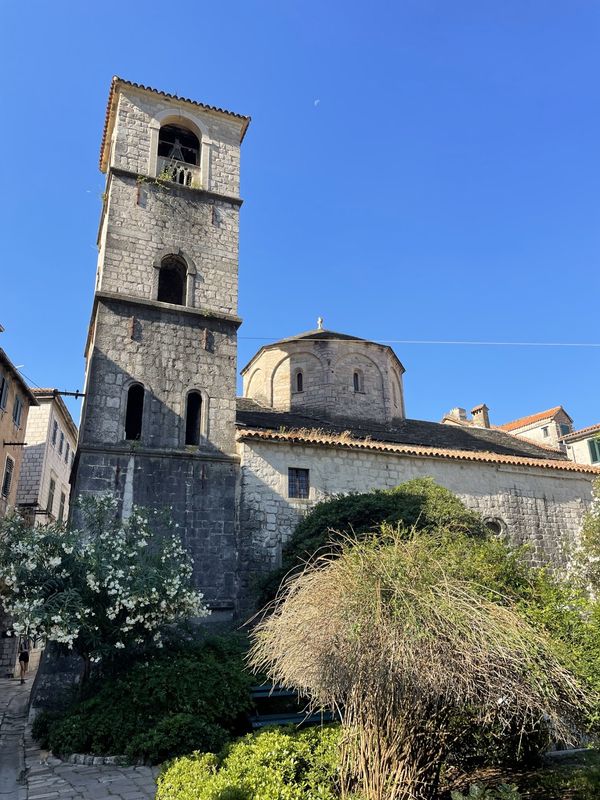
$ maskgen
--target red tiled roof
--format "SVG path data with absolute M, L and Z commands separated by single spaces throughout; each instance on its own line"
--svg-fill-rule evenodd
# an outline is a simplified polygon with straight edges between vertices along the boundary
M 563 437 L 561 437 L 561 441 L 571 441 L 580 438 L 585 438 L 588 434 L 600 433 L 600 423 L 590 426 L 586 427 L 577 431 L 574 431 L 567 435 Z
M 240 142 L 244 137 L 251 119 L 251 117 L 232 112 L 222 108 L 202 103 L 194 100 L 169 93 L 141 84 L 130 81 L 114 76 L 111 83 L 107 105 L 100 151 L 100 157 L 99 161 L 101 171 L 103 168 L 105 147 L 107 138 L 110 119 L 117 86 L 119 84 L 151 92 L 166 98 L 186 102 L 206 110 L 215 112 L 239 119 L 244 122 L 241 133 Z
M 238 431 L 238 439 L 255 439 L 294 443 L 386 452 L 408 455 L 455 460 L 507 464 L 519 466 L 534 467 L 595 475 L 600 475 L 600 468 L 561 460 L 544 460 L 535 458 L 511 456 L 489 452 L 479 452 L 454 450 L 414 445 L 405 445 L 369 440 L 358 440 L 345 435 L 329 435 L 317 430 L 279 431 L 245 428 Z
M 547 419 L 553 418 L 561 409 L 564 413 L 562 406 L 558 406 L 546 411 L 540 412 L 500 425 L 496 426 L 499 430 L 510 431 L 515 430 L 533 423 Z

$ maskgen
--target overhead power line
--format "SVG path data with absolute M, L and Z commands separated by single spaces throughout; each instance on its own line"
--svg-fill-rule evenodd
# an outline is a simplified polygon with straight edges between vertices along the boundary
M 415 340 L 381 339 L 366 340 L 359 338 L 338 339 L 337 337 L 319 337 L 314 341 L 346 341 L 351 342 L 370 341 L 374 341 L 385 344 L 428 345 L 491 346 L 520 347 L 569 347 L 592 348 L 600 348 L 600 343 L 572 342 L 521 342 L 499 341 L 453 340 Z M 239 339 L 243 340 L 268 341 L 276 344 L 280 339 L 273 337 L 252 337 L 240 336 Z

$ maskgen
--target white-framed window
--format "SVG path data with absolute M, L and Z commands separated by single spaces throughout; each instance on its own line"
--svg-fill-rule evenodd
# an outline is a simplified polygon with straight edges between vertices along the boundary
M 14 459 L 10 456 L 7 455 L 5 465 L 3 478 L 2 483 L 1 492 L 3 497 L 8 498 L 10 491 L 12 483 L 12 478 L 14 470 Z
M 16 427 L 19 428 L 21 423 L 22 414 L 23 408 L 23 400 L 18 394 L 15 398 L 13 408 L 13 421 Z
M 60 499 L 58 515 L 58 522 L 61 523 L 63 522 L 65 509 L 66 499 L 66 494 L 63 490 L 60 495 Z
M 8 396 L 10 383 L 7 376 L 3 373 L 0 373 L 0 410 L 5 410 L 8 402 Z
M 48 514 L 53 515 L 54 498 L 56 489 L 56 482 L 54 478 L 50 478 L 49 488 L 47 506 L 46 510 Z
M 548 438 L 549 436 L 549 428 L 546 426 L 541 428 L 543 438 Z
M 588 445 L 591 461 L 594 464 L 600 462 L 600 439 L 588 439 Z

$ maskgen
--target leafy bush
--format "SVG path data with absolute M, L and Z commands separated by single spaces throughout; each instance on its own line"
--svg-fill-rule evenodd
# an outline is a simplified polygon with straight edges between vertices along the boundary
M 228 740 L 228 732 L 219 725 L 206 722 L 191 714 L 180 713 L 165 717 L 153 728 L 147 732 L 140 733 L 132 739 L 126 749 L 125 754 L 131 761 L 142 756 L 152 763 L 159 763 L 168 758 L 189 753 L 195 750 L 214 752 L 221 750 Z
M 54 753 L 67 754 L 75 752 L 103 755 L 126 754 L 133 759 L 144 759 L 156 762 L 170 756 L 195 749 L 219 750 L 230 734 L 238 734 L 247 731 L 245 713 L 251 708 L 250 687 L 253 678 L 244 670 L 243 651 L 240 640 L 235 637 L 213 637 L 200 644 L 191 644 L 134 664 L 127 674 L 103 679 L 93 686 L 93 695 L 76 703 L 59 719 L 40 719 L 35 730 L 46 739 Z
M 195 753 L 190 756 L 176 760 L 159 776 L 156 800 L 334 800 L 337 796 L 337 750 L 340 733 L 339 728 L 332 726 L 298 732 L 293 729 L 271 729 L 255 734 L 251 734 L 228 746 L 219 756 L 203 753 Z
M 264 604 L 273 598 L 283 578 L 289 571 L 297 568 L 310 556 L 326 547 L 334 549 L 339 545 L 345 533 L 360 536 L 385 524 L 394 525 L 401 524 L 408 529 L 428 530 L 443 528 L 450 532 L 465 533 L 474 536 L 485 536 L 485 528 L 481 516 L 470 510 L 450 491 L 438 485 L 430 478 L 417 478 L 404 483 L 390 490 L 377 490 L 365 493 L 340 496 L 317 504 L 298 525 L 282 552 L 282 567 L 268 575 L 261 584 L 259 602 Z

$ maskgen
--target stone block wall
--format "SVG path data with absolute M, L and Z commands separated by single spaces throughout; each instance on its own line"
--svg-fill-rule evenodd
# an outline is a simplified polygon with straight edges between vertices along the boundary
M 402 386 L 402 368 L 390 348 L 372 342 L 333 338 L 329 339 L 300 339 L 288 342 L 282 342 L 264 349 L 242 372 L 244 379 L 244 396 L 278 410 L 289 410 L 301 413 L 316 413 L 330 418 L 341 417 L 380 422 L 388 422 L 405 417 Z M 301 370 L 303 377 L 303 391 L 297 391 L 297 374 Z M 359 390 L 355 391 L 354 372 L 359 375 Z
M 583 515 L 589 506 L 593 476 L 560 470 L 418 457 L 343 448 L 295 445 L 248 440 L 239 442 L 242 470 L 241 501 L 241 538 L 249 571 L 260 573 L 279 566 L 282 546 L 289 538 L 300 519 L 316 502 L 336 494 L 392 488 L 409 479 L 428 476 L 458 495 L 467 506 L 479 512 L 485 517 L 499 521 L 507 537 L 515 544 L 530 543 L 534 561 L 558 561 L 563 557 L 565 546 L 574 541 L 580 529 Z M 288 498 L 287 475 L 289 467 L 307 468 L 310 472 L 310 495 L 308 501 Z
M 155 301 L 158 290 L 158 268 L 163 257 L 168 254 L 180 255 L 196 273 L 190 275 L 186 305 L 214 313 L 236 315 L 238 299 L 238 241 L 239 207 L 235 204 L 207 197 L 202 193 L 172 184 L 138 183 L 133 175 L 113 174 L 108 182 L 107 213 L 101 229 L 97 289 Z
M 203 188 L 216 193 L 233 196 L 239 195 L 240 143 L 242 120 L 221 115 L 184 101 L 172 99 L 121 84 L 116 123 L 113 135 L 111 165 L 137 174 L 155 176 L 153 167 L 155 156 L 154 149 L 158 140 L 156 135 L 161 123 L 183 124 L 190 123 L 209 145 L 202 148 L 202 158 L 209 158 L 209 163 L 202 173 L 207 177 Z
M 147 447 L 185 449 L 185 407 L 187 394 L 192 390 L 200 390 L 203 397 L 203 414 L 208 414 L 206 437 L 202 437 L 200 449 L 234 454 L 236 332 L 230 323 L 181 310 L 175 306 L 165 309 L 159 305 L 137 305 L 118 300 L 102 300 L 98 305 L 93 345 L 91 349 L 84 419 L 82 425 L 82 444 L 125 444 L 125 414 L 128 389 L 132 382 L 140 382 L 145 388 L 142 433 L 139 445 Z
M 233 611 L 237 596 L 238 540 L 237 490 L 239 466 L 236 458 L 203 458 L 197 454 L 148 452 L 141 449 L 120 453 L 81 448 L 75 488 L 77 496 L 110 492 L 116 496 L 125 512 L 134 504 L 150 508 L 167 509 L 194 561 L 194 581 L 213 608 Z

